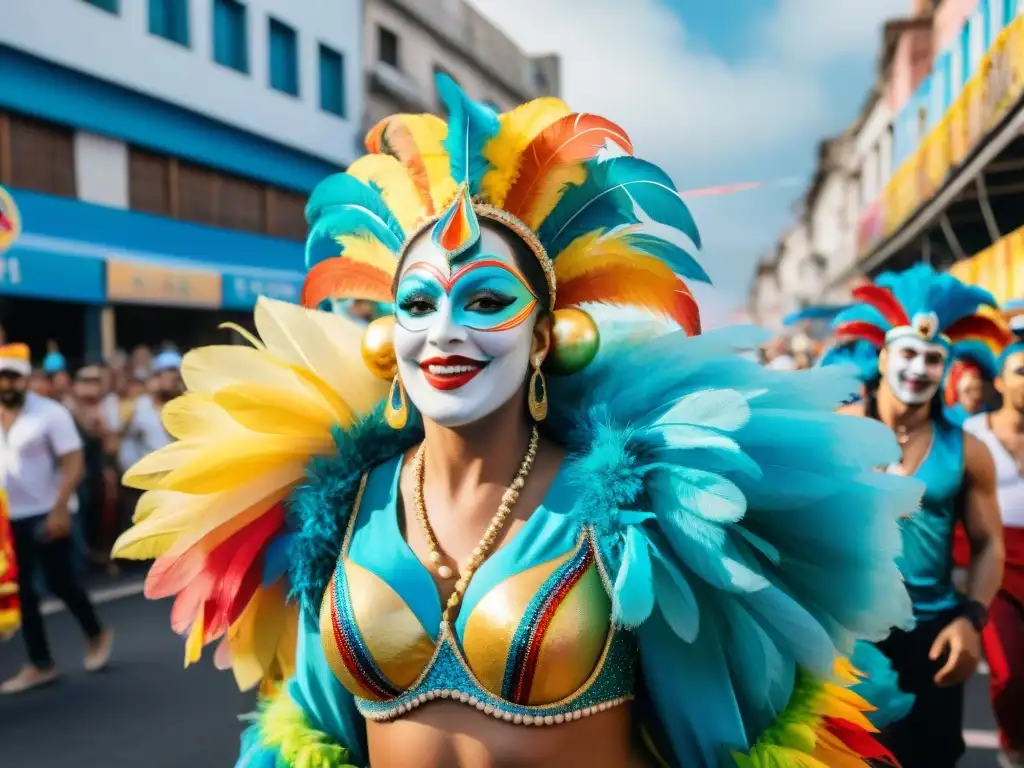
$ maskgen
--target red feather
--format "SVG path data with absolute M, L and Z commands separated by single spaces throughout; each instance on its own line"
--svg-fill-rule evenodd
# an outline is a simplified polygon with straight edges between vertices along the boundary
M 910 319 L 891 291 L 887 288 L 871 284 L 856 287 L 853 291 L 853 297 L 857 300 L 868 304 L 878 310 L 893 327 L 902 327 L 910 324 Z
M 562 166 L 585 162 L 594 158 L 610 138 L 631 155 L 633 150 L 632 144 L 624 130 L 617 125 L 599 116 L 585 113 L 576 113 L 565 116 L 546 128 L 532 140 L 523 153 L 518 174 L 505 200 L 504 209 L 522 219 L 542 189 L 542 182 L 554 169 Z
M 838 340 L 843 341 L 854 339 L 859 339 L 867 341 L 880 349 L 885 345 L 885 331 L 877 326 L 864 321 L 854 321 L 841 324 L 836 330 L 836 336 Z
M 301 302 L 303 306 L 316 309 L 325 299 L 363 299 L 380 303 L 388 303 L 392 301 L 391 276 L 376 267 L 343 256 L 328 259 L 317 264 L 308 272 L 301 294 Z
M 200 568 L 180 591 L 173 605 L 171 615 L 172 628 L 181 635 L 188 633 L 202 605 L 207 607 L 207 617 L 204 623 L 204 643 L 220 636 L 241 613 L 262 581 L 262 554 L 267 543 L 284 525 L 283 505 L 277 504 L 250 524 L 213 549 L 202 561 Z M 197 556 L 201 556 L 203 551 L 193 549 Z
M 898 768 L 899 764 L 894 755 L 887 749 L 871 734 L 859 726 L 846 720 L 826 716 L 824 720 L 828 731 L 835 736 L 847 747 L 861 757 Z
M 698 305 L 685 283 L 673 274 L 671 280 L 646 269 L 624 269 L 620 266 L 607 270 L 595 270 L 559 285 L 557 306 L 561 308 L 587 303 L 597 303 L 635 307 L 662 314 L 671 318 L 690 336 L 700 335 L 701 325 Z
M 1013 340 L 1014 336 L 1011 330 L 994 319 L 984 315 L 976 314 L 961 319 L 955 322 L 946 329 L 945 334 L 954 343 L 971 338 L 994 344 L 1000 349 L 1008 344 Z

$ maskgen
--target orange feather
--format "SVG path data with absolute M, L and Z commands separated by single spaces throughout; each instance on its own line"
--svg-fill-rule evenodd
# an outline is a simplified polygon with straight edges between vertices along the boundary
M 438 186 L 443 181 L 439 177 L 447 170 L 448 160 L 442 144 L 448 130 L 444 121 L 432 115 L 394 115 L 379 122 L 368 133 L 365 140 L 367 149 L 373 153 L 384 153 L 395 157 L 407 170 L 415 186 L 428 216 L 437 211 Z
M 596 268 L 577 278 L 558 285 L 558 308 L 589 303 L 598 303 L 639 308 L 671 318 L 690 336 L 701 334 L 701 327 L 698 305 L 687 286 L 667 267 L 653 260 L 658 266 L 612 265 Z
M 301 295 L 301 304 L 306 307 L 316 309 L 325 299 L 362 299 L 382 303 L 388 303 L 392 300 L 391 291 L 391 276 L 376 267 L 341 256 L 328 259 L 317 264 L 308 272 Z
M 541 132 L 527 147 L 522 158 L 518 175 L 505 200 L 505 209 L 528 224 L 539 225 L 553 208 L 566 184 L 565 173 L 555 173 L 560 169 L 583 163 L 594 158 L 609 139 L 632 155 L 633 147 L 624 130 L 617 125 L 599 116 L 583 113 L 574 113 L 561 118 Z

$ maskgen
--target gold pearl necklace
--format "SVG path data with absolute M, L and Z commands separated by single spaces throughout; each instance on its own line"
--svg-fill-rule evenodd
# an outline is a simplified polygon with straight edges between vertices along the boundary
M 480 542 L 474 549 L 447 602 L 443 618 L 447 621 L 451 613 L 459 604 L 472 576 L 486 558 L 508 518 L 531 471 L 538 449 L 539 431 L 534 425 L 528 447 L 515 478 L 503 495 L 501 502 Z M 438 575 L 443 579 L 450 579 L 454 576 L 451 568 L 443 563 L 439 544 L 427 516 L 424 492 L 425 478 L 425 442 L 418 450 L 414 460 L 415 479 L 414 507 L 428 543 L 430 563 L 436 567 Z

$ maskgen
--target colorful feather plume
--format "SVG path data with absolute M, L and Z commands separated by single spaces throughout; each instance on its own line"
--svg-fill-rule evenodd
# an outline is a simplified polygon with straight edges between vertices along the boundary
M 579 236 L 561 255 L 555 263 L 558 287 L 558 307 L 595 303 L 638 308 L 673 320 L 691 336 L 701 331 L 699 309 L 689 289 L 663 261 L 635 250 L 628 241 L 628 234 L 614 233 L 603 237 L 598 231 Z
M 919 315 L 934 315 L 938 322 L 934 338 L 949 338 L 955 356 L 957 343 L 967 339 L 978 339 L 996 345 L 1006 342 L 1008 331 L 1000 320 L 984 311 L 995 304 L 990 294 L 973 286 L 966 285 L 947 273 L 938 273 L 929 265 L 919 264 L 901 273 L 886 273 L 878 277 L 873 285 L 858 287 L 854 292 L 856 302 L 838 314 L 834 323 L 839 340 L 862 339 L 881 349 L 885 344 L 888 332 L 896 328 L 910 326 Z
M 394 214 L 403 232 L 413 231 L 427 214 L 427 206 L 419 196 L 419 191 L 407 169 L 394 157 L 384 154 L 370 154 L 359 158 L 348 167 L 347 174 L 358 179 L 379 193 L 384 203 Z
M 607 142 L 612 142 L 628 154 L 632 154 L 632 144 L 625 132 L 619 126 L 599 116 L 582 113 L 573 113 L 565 116 L 550 125 L 533 139 L 525 149 L 513 183 L 502 203 L 507 210 L 533 228 L 538 228 L 555 207 L 568 186 L 582 184 L 587 177 L 582 164 L 595 158 Z
M 457 198 L 432 228 L 432 241 L 449 255 L 449 260 L 453 262 L 480 240 L 480 228 L 467 189 L 464 185 Z
M 604 162 L 592 161 L 586 163 L 587 177 L 582 184 L 569 187 L 551 213 L 539 228 L 538 235 L 548 252 L 557 260 L 558 254 L 579 236 L 595 230 L 606 230 L 621 226 L 642 223 L 638 210 L 655 222 L 675 228 L 684 234 L 699 248 L 701 244 L 698 230 L 689 210 L 665 172 L 649 162 L 628 156 L 614 158 Z
M 444 121 L 434 115 L 424 114 L 420 115 L 398 115 L 383 119 L 366 136 L 366 148 L 371 153 L 382 153 L 394 157 L 406 168 L 427 214 L 431 215 L 447 206 L 458 187 L 450 172 L 449 156 L 443 145 L 448 129 Z
M 499 129 L 483 148 L 483 155 L 491 167 L 482 178 L 481 192 L 491 205 L 504 208 L 506 195 L 518 176 L 526 151 L 533 140 L 552 124 L 570 113 L 570 109 L 562 100 L 552 97 L 543 97 L 526 103 L 499 117 Z
M 436 79 L 438 93 L 448 112 L 448 130 L 444 145 L 449 157 L 451 175 L 457 184 L 466 184 L 472 197 L 478 194 L 485 174 L 490 170 L 490 165 L 484 154 L 484 148 L 498 133 L 500 126 L 499 120 L 493 111 L 470 99 L 448 75 L 439 72 Z
M 156 560 L 146 579 L 145 590 L 149 597 L 176 596 L 172 611 L 172 628 L 186 637 L 186 664 L 197 660 L 203 646 L 220 639 L 217 664 L 232 667 L 241 688 L 251 688 L 267 677 L 279 677 L 293 668 L 298 606 L 288 604 L 280 561 L 287 558 L 288 528 L 282 502 L 302 478 L 309 457 L 333 451 L 332 429 L 347 426 L 376 407 L 388 387 L 366 370 L 358 352 L 362 329 L 343 318 L 261 298 L 254 314 L 263 346 L 256 348 L 229 346 L 201 348 L 186 355 L 182 372 L 190 393 L 169 405 L 163 416 L 178 441 L 146 458 L 127 473 L 124 483 L 146 491 L 138 504 L 134 527 L 120 537 L 113 550 L 116 558 Z

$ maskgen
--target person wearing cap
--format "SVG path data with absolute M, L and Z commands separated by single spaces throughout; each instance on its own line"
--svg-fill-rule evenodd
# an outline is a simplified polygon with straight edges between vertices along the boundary
M 36 569 L 41 569 L 52 593 L 64 602 L 86 635 L 85 669 L 97 672 L 109 663 L 114 634 L 102 626 L 85 590 L 75 577 L 72 567 L 71 515 L 78 510 L 75 491 L 83 473 L 82 442 L 71 413 L 63 405 L 28 391 L 28 378 L 31 372 L 29 348 L 21 343 L 0 347 L 0 483 L 7 493 L 14 540 L 15 556 L 19 566 L 18 584 L 22 613 L 22 630 L 29 661 L 15 676 L 0 685 L 0 694 L 14 694 L 53 682 L 58 676 L 49 648 L 35 584 Z

